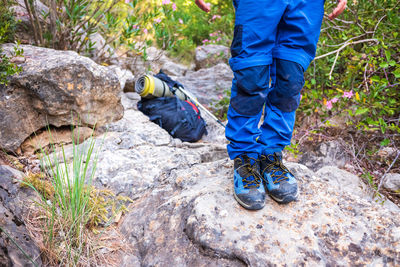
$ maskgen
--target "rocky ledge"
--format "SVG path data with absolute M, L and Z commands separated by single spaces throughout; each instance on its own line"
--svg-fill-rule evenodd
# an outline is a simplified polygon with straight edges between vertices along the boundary
M 173 139 L 164 131 L 148 120 L 143 114 L 136 110 L 137 94 L 130 93 L 123 96 L 125 114 L 123 119 L 109 125 L 107 135 L 96 139 L 100 150 L 95 184 L 101 187 L 111 188 L 119 194 L 127 195 L 135 200 L 119 226 L 135 252 L 120 258 L 124 266 L 271 266 L 275 265 L 346 266 L 353 265 L 395 266 L 400 264 L 400 231 L 399 208 L 387 202 L 385 206 L 370 200 L 370 194 L 364 189 L 358 177 L 335 167 L 324 167 L 315 173 L 302 164 L 288 163 L 288 167 L 299 178 L 301 194 L 297 202 L 281 206 L 268 197 L 266 206 L 263 210 L 255 212 L 245 210 L 236 203 L 232 195 L 233 164 L 227 157 L 225 145 L 215 143 L 212 139 L 192 144 Z
M 78 120 L 85 125 L 103 125 L 111 121 L 119 120 L 123 115 L 123 108 L 120 101 L 121 86 L 116 70 L 96 64 L 93 60 L 79 55 L 72 51 L 62 51 L 25 45 L 19 47 L 24 50 L 24 58 L 19 58 L 18 64 L 24 70 L 18 75 L 12 76 L 8 86 L 0 85 L 0 147 L 7 151 L 15 151 L 25 139 L 33 133 L 49 124 L 58 127 L 73 124 L 79 124 Z M 6 44 L 1 46 L 5 54 L 11 55 L 14 48 L 13 44 Z

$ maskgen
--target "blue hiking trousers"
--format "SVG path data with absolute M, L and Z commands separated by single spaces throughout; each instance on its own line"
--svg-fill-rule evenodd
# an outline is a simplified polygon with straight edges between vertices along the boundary
M 285 146 L 290 144 L 295 120 L 295 113 L 300 101 L 300 92 L 304 84 L 303 74 L 314 58 L 324 11 L 324 0 L 233 0 L 236 11 L 234 37 L 231 47 L 232 56 L 229 62 L 234 74 L 231 93 L 231 100 L 228 112 L 228 123 L 226 129 L 226 136 L 229 141 L 228 148 L 228 154 L 232 160 L 243 153 L 268 154 L 272 152 L 281 151 Z M 264 123 L 260 126 L 259 124 L 264 108 Z

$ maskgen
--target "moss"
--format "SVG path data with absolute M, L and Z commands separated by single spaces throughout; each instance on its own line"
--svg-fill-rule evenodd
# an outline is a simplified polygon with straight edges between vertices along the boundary
M 21 183 L 21 187 L 32 187 L 36 189 L 38 193 L 40 193 L 42 197 L 44 197 L 46 200 L 53 199 L 54 195 L 54 188 L 53 184 L 49 181 L 43 173 L 28 173 L 23 179 Z
M 116 196 L 111 190 L 107 189 L 97 189 L 92 187 L 90 195 L 89 202 L 90 218 L 88 222 L 88 227 L 94 230 L 96 226 L 107 224 L 113 220 L 117 222 L 122 214 L 128 210 L 124 204 L 132 202 L 134 201 L 128 197 L 124 196 Z

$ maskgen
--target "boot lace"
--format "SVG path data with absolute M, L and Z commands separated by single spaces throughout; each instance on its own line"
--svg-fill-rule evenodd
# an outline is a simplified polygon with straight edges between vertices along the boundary
M 290 173 L 286 166 L 284 166 L 281 158 L 274 153 L 266 156 L 265 155 L 261 155 L 261 160 L 267 163 L 267 164 L 263 170 L 262 169 L 262 173 L 263 175 L 265 171 L 271 173 L 271 177 L 273 181 L 273 185 L 282 181 L 289 180 L 289 178 L 286 174 Z M 272 155 L 273 159 L 272 161 L 268 158 Z
M 259 170 L 256 159 L 250 158 L 246 155 L 242 156 L 243 160 L 242 163 L 244 164 L 237 169 L 241 177 L 242 177 L 243 187 L 247 189 L 255 188 L 259 188 L 259 187 L 262 182 L 262 178 L 259 173 Z M 255 160 L 253 164 L 251 164 L 250 159 L 251 159 Z

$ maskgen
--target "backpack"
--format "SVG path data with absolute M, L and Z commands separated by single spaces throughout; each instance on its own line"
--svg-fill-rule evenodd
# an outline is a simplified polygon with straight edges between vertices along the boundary
M 150 118 L 151 121 L 157 124 L 168 132 L 170 135 L 183 141 L 194 142 L 200 140 L 204 133 L 207 133 L 206 128 L 206 123 L 200 115 L 200 112 L 196 106 L 190 101 L 184 101 L 176 97 L 159 97 L 161 98 L 148 99 L 142 98 L 138 103 L 138 109 Z

